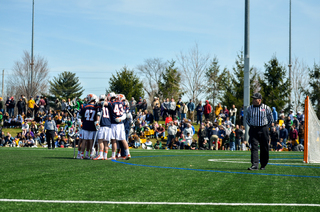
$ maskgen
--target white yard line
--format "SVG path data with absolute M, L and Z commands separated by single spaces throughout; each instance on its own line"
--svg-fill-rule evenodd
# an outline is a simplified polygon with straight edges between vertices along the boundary
M 195 202 L 197 203 L 185 202 L 131 202 L 109 201 L 81 201 L 49 200 L 36 200 L 14 199 L 0 199 L 0 202 L 17 202 L 38 203 L 52 203 L 73 204 L 111 204 L 132 205 L 202 205 L 223 206 L 293 206 L 314 207 L 320 207 L 320 204 L 307 204 L 285 203 L 201 203 Z

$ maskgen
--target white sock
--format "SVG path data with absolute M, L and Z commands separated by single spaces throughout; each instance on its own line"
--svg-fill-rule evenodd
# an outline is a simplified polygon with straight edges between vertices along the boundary
M 89 151 L 86 151 L 86 158 L 89 154 Z
M 81 151 L 78 150 L 78 155 L 81 154 Z
M 107 152 L 104 152 L 103 157 L 106 158 L 107 158 Z
M 103 151 L 98 152 L 101 154 L 99 154 L 102 158 L 103 154 Z
M 116 156 L 116 152 L 112 152 L 112 157 L 115 157 Z
M 129 149 L 126 149 L 125 151 L 126 155 L 130 155 Z

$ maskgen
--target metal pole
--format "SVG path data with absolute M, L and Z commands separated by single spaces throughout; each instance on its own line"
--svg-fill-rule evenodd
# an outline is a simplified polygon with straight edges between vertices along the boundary
M 3 69 L 2 76 L 2 98 L 4 98 L 4 71 Z
M 249 106 L 250 102 L 250 63 L 249 46 L 250 42 L 249 40 L 249 36 L 250 12 L 249 14 L 250 6 L 250 2 L 249 0 L 245 0 L 245 27 L 244 46 L 244 100 L 243 104 L 244 108 L 244 119 L 243 123 L 245 127 L 245 141 L 249 141 L 248 136 L 249 127 L 246 123 L 246 115 L 247 107 Z
M 33 53 L 34 41 L 34 0 L 33 0 L 32 7 L 32 35 L 31 52 L 31 64 L 30 62 L 31 67 L 30 86 L 31 84 L 30 93 L 32 97 L 33 95 L 33 79 L 34 63 L 34 57 Z
M 291 59 L 291 0 L 289 2 L 289 65 L 288 63 L 289 71 L 289 79 L 290 83 L 292 82 L 291 75 L 291 66 L 292 68 Z M 291 84 L 289 88 L 290 93 L 289 98 L 289 109 L 291 109 L 292 105 L 291 99 L 292 95 L 291 96 L 292 91 L 291 88 Z

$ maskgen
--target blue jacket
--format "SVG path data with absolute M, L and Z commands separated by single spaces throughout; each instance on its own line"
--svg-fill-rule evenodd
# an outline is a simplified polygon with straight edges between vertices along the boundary
M 187 105 L 189 111 L 194 111 L 195 109 L 195 104 L 193 102 L 189 102 Z
M 225 138 L 226 132 L 223 130 L 219 130 L 218 133 L 218 137 L 221 139 Z M 222 137 L 222 135 L 223 135 L 223 136 Z
M 281 130 L 280 131 L 280 138 L 287 139 L 288 137 L 288 132 L 286 128 L 285 128 Z
M 196 107 L 197 115 L 203 115 L 204 109 L 202 105 L 199 105 Z
M 272 107 L 272 112 L 274 121 L 277 121 L 278 119 L 278 114 L 275 107 Z

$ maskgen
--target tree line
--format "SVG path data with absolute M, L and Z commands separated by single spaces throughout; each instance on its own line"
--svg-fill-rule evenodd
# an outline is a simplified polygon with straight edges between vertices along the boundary
M 217 105 L 218 102 L 229 108 L 234 104 L 240 109 L 243 105 L 244 73 L 244 59 L 243 52 L 239 50 L 232 71 L 226 68 L 221 68 L 217 56 L 211 57 L 207 54 L 201 54 L 197 44 L 186 53 L 180 52 L 176 59 L 165 61 L 159 58 L 150 58 L 145 60 L 143 64 L 138 65 L 134 70 L 126 66 L 123 67 L 110 77 L 109 82 L 109 87 L 105 88 L 107 93 L 111 91 L 126 95 L 127 99 L 144 97 L 151 102 L 156 95 L 159 99 L 185 97 L 192 100 L 196 103 L 207 98 L 212 105 Z M 269 61 L 264 64 L 264 70 L 258 70 L 254 67 L 250 67 L 250 88 L 251 94 L 258 92 L 262 93 L 264 103 L 279 110 L 284 110 L 287 112 L 291 109 L 295 111 L 303 110 L 304 104 L 304 99 L 308 94 L 319 118 L 320 116 L 320 69 L 319 65 L 315 63 L 313 67 L 308 67 L 301 61 L 296 58 L 293 64 L 291 82 L 289 78 L 286 67 L 280 64 L 276 56 L 274 54 Z M 76 74 L 68 71 L 63 72 L 52 79 L 48 79 L 49 70 L 47 61 L 43 58 L 39 56 L 34 59 L 35 66 L 33 75 L 32 88 L 30 81 L 30 55 L 25 51 L 22 60 L 14 63 L 13 73 L 6 82 L 6 94 L 19 96 L 22 94 L 29 96 L 39 93 L 49 95 L 62 99 L 71 99 L 82 96 L 84 90 Z M 292 98 L 290 103 L 290 93 Z M 289 108 L 290 104 L 293 108 Z

